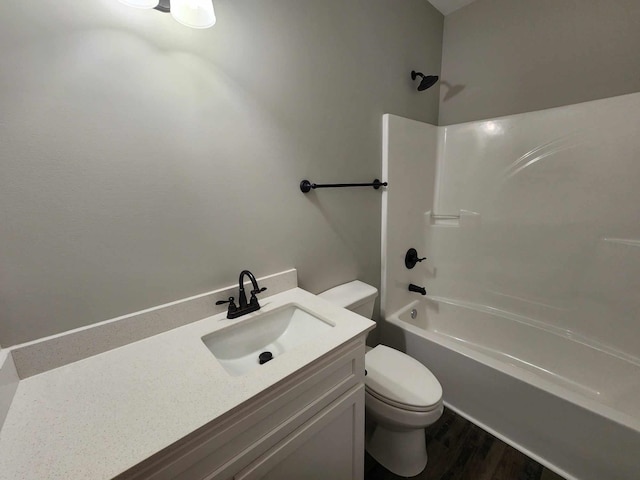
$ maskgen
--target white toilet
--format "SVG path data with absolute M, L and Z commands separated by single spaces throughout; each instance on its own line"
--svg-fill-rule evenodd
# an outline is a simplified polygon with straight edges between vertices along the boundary
M 377 461 L 394 474 L 406 477 L 416 476 L 423 471 L 427 463 L 427 454 L 424 428 L 438 420 L 443 413 L 442 388 L 435 376 L 422 364 L 404 353 L 383 345 L 378 345 L 366 353 L 365 360 L 366 375 L 365 380 L 367 426 L 366 437 L 366 451 Z M 326 300 L 355 312 L 368 318 L 372 317 L 374 304 L 378 293 L 376 288 L 357 280 L 334 288 L 318 295 Z

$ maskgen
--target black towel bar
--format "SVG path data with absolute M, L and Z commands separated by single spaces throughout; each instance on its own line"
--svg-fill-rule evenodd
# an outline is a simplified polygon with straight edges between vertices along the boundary
M 372 187 L 377 190 L 381 187 L 389 186 L 387 182 L 382 182 L 377 178 L 371 183 L 355 183 L 333 184 L 318 184 L 312 183 L 308 180 L 304 180 L 300 182 L 300 190 L 304 193 L 308 193 L 311 189 L 324 188 L 332 188 L 355 187 Z

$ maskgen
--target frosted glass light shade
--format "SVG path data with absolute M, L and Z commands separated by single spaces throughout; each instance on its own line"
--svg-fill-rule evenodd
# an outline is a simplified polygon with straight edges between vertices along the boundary
M 212 0 L 171 0 L 171 4 L 170 11 L 173 18 L 181 24 L 194 28 L 207 28 L 213 26 L 216 21 Z
M 151 9 L 155 8 L 158 4 L 160 0 L 118 0 L 122 3 L 128 6 L 144 9 Z

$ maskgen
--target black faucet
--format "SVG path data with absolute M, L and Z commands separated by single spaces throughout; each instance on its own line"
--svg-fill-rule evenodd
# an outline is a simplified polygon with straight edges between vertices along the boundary
M 425 288 L 413 284 L 409 284 L 408 290 L 411 292 L 419 293 L 422 295 L 426 295 L 427 293 Z
M 266 290 L 266 287 L 260 288 L 254 275 L 249 270 L 244 270 L 240 273 L 239 280 L 239 304 L 237 307 L 234 302 L 234 297 L 231 297 L 227 300 L 216 301 L 216 305 L 229 304 L 227 315 L 227 319 L 233 319 L 258 310 L 261 308 L 256 295 Z M 252 284 L 251 296 L 248 303 L 244 288 L 244 279 L 245 275 L 248 276 Z

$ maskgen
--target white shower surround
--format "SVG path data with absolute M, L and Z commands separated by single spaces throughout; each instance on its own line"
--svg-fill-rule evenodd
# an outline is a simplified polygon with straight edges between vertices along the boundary
M 382 314 L 391 324 L 382 338 L 399 346 L 429 366 L 444 384 L 445 403 L 568 478 L 587 480 L 640 478 L 640 334 L 640 93 L 553 109 L 445 127 L 437 127 L 385 114 L 383 172 L 390 185 L 383 195 Z M 402 260 L 410 246 L 429 259 L 408 271 Z M 418 298 L 406 290 L 408 282 L 426 286 L 430 296 L 409 309 Z M 416 307 L 419 317 L 412 322 L 407 311 Z

